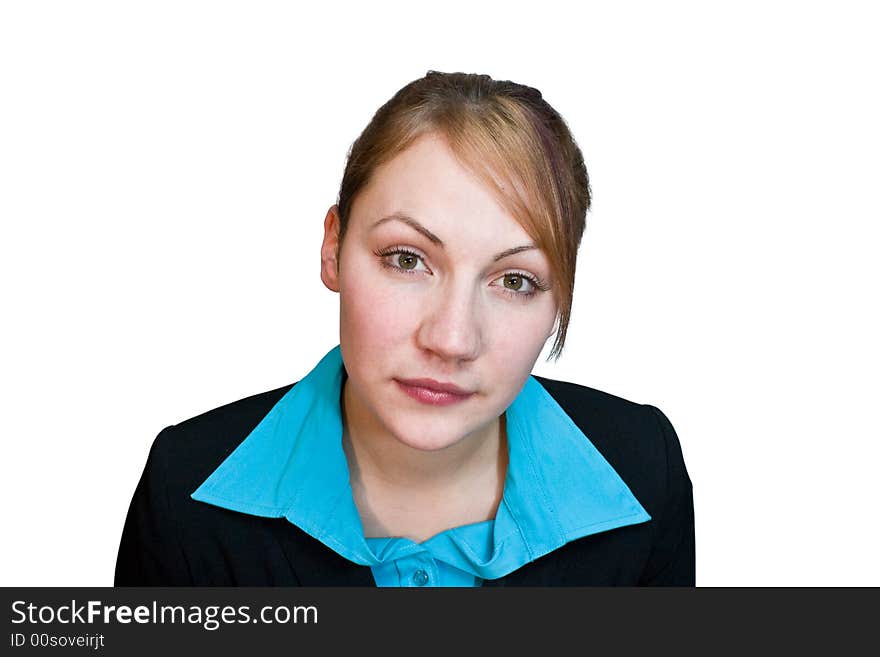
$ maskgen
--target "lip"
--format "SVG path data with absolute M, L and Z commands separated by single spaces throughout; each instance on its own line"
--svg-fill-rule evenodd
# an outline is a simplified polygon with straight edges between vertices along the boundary
M 432 379 L 418 379 L 408 380 L 394 379 L 406 394 L 420 402 L 432 405 L 444 406 L 464 401 L 474 394 L 452 384 L 438 382 Z

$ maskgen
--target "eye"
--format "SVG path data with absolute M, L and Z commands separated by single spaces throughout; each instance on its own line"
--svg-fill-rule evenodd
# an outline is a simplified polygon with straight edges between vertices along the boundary
M 503 294 L 511 298 L 522 300 L 528 299 L 540 292 L 544 292 L 550 289 L 540 278 L 524 272 L 511 271 L 496 279 L 496 281 L 503 281 L 500 287 Z M 410 275 L 420 271 L 431 272 L 427 268 L 420 270 L 416 268 L 419 262 L 423 260 L 423 256 L 404 247 L 392 247 L 387 249 L 375 251 L 375 255 L 380 258 L 380 263 L 383 267 Z
M 538 291 L 542 291 L 538 281 L 528 274 L 517 272 L 510 272 L 505 274 L 497 280 L 503 281 L 502 286 L 504 293 L 512 297 L 533 297 Z M 523 291 L 524 288 L 530 288 L 529 290 Z
M 415 267 L 422 258 L 420 254 L 402 247 L 394 247 L 392 248 L 375 252 L 380 259 L 380 263 L 385 267 L 397 271 L 401 271 L 409 274 L 418 271 Z M 392 259 L 391 256 L 397 256 Z

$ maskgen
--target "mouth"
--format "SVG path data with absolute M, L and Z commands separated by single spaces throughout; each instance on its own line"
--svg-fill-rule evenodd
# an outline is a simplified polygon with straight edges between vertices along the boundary
M 461 402 L 471 397 L 474 393 L 465 390 L 453 384 L 437 382 L 429 379 L 422 379 L 408 380 L 394 379 L 404 393 L 422 403 L 443 406 Z

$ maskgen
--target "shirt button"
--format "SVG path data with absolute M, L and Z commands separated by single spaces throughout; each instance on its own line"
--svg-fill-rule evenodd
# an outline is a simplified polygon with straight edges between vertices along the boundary
M 429 581 L 429 577 L 427 572 L 422 569 L 418 569 L 413 573 L 412 578 L 413 583 L 417 586 L 424 586 Z

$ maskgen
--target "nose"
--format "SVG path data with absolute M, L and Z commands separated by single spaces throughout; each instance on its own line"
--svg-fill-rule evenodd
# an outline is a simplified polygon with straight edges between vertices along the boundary
M 419 348 L 432 352 L 440 359 L 450 362 L 474 360 L 480 350 L 483 338 L 482 313 L 477 292 L 473 288 L 463 284 L 457 286 L 452 284 L 434 289 L 431 297 L 425 299 L 425 311 L 416 336 Z

